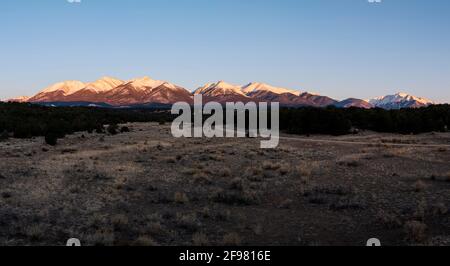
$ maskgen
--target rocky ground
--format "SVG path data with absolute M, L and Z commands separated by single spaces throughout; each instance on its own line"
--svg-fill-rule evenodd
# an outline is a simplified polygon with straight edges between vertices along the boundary
M 64 138 L 54 147 L 44 144 L 43 138 L 24 140 L 12 139 L 0 142 L 0 245 L 64 245 L 68 238 L 77 237 L 86 245 L 364 245 L 368 238 L 378 237 L 384 245 L 450 245 L 450 133 L 433 133 L 413 136 L 367 133 L 340 137 L 318 136 L 283 136 L 279 148 L 272 150 L 259 150 L 260 139 L 176 139 L 171 136 L 169 125 L 137 124 L 128 125 L 132 132 L 113 135 L 80 133 Z

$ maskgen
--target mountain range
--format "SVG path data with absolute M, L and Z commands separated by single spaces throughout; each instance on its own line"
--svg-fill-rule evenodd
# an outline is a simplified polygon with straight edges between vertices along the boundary
M 223 81 L 206 84 L 193 92 L 189 91 L 182 87 L 165 81 L 156 80 L 146 77 L 125 81 L 109 77 L 104 77 L 94 82 L 86 83 L 78 81 L 66 81 L 54 84 L 31 97 L 24 96 L 8 100 L 12 102 L 25 102 L 58 105 L 79 105 L 125 107 L 160 105 L 169 105 L 180 101 L 192 103 L 194 94 L 202 94 L 205 102 L 214 101 L 222 103 L 239 101 L 246 102 L 279 102 L 281 106 L 294 107 L 309 106 L 318 107 L 335 106 L 341 108 L 359 107 L 368 109 L 376 107 L 386 109 L 417 108 L 435 104 L 433 101 L 403 93 L 399 93 L 367 100 L 351 98 L 339 101 L 326 96 L 284 88 L 276 87 L 263 83 L 254 82 L 243 86 L 234 85 Z

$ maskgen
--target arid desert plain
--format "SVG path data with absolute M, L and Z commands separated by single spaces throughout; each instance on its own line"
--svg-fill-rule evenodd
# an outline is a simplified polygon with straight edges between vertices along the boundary
M 245 245 L 279 246 L 355 245 L 363 246 L 369 238 L 379 238 L 383 245 L 450 245 L 450 133 L 430 133 L 419 135 L 397 135 L 368 132 L 340 137 L 282 135 L 278 149 L 261 150 L 259 139 L 198 139 L 172 138 L 169 125 L 160 125 L 156 123 L 135 123 L 126 125 L 132 131 L 116 135 L 79 133 L 60 140 L 55 147 L 44 144 L 43 138 L 23 140 L 11 139 L 0 142 L 0 245 L 64 245 L 68 238 L 79 238 L 83 245 Z

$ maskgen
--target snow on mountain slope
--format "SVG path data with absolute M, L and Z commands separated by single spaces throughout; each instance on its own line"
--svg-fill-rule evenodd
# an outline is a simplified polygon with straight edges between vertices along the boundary
M 272 86 L 264 83 L 259 83 L 255 82 L 253 83 L 249 83 L 249 84 L 242 87 L 242 92 L 249 96 L 251 95 L 262 91 L 267 92 L 271 92 L 277 94 L 290 93 L 298 96 L 302 93 L 300 91 L 283 88 L 277 87 Z
M 146 76 L 141 78 L 131 80 L 126 83 L 138 89 L 143 89 L 145 90 L 147 88 L 156 88 L 167 82 L 158 80 L 154 80 L 151 78 Z
M 125 82 L 124 81 L 117 79 L 109 77 L 104 77 L 94 82 L 86 84 L 84 90 L 90 90 L 97 93 L 108 91 L 117 87 L 123 84 Z
M 94 82 L 86 83 L 78 81 L 68 81 L 57 83 L 41 91 L 31 98 L 23 97 L 14 98 L 9 101 L 22 102 L 59 103 L 81 102 L 94 103 L 103 103 L 114 106 L 135 105 L 144 105 L 148 103 L 154 103 L 171 104 L 179 101 L 192 102 L 193 94 L 202 94 L 205 102 L 215 101 L 220 103 L 233 102 L 279 102 L 281 106 L 291 106 L 295 107 L 304 106 L 324 107 L 333 105 L 344 108 L 353 107 L 369 108 L 376 107 L 387 109 L 414 108 L 424 107 L 435 103 L 431 100 L 402 93 L 380 97 L 367 101 L 351 98 L 341 101 L 337 101 L 329 97 L 316 94 L 272 86 L 264 83 L 253 82 L 243 86 L 235 85 L 222 81 L 207 84 L 192 93 L 181 87 L 168 82 L 146 77 L 125 81 L 109 77 L 104 77 Z
M 26 101 L 33 102 L 84 102 L 107 103 L 112 105 L 133 104 L 137 104 L 146 103 L 146 101 L 156 102 L 161 101 L 165 103 L 175 102 L 176 99 L 186 99 L 186 93 L 190 94 L 187 90 L 165 81 L 154 80 L 148 77 L 139 78 L 124 82 L 121 80 L 109 77 L 104 77 L 94 82 L 86 83 L 78 81 L 66 81 L 55 84 L 43 90 L 36 95 Z M 158 89 L 156 93 L 152 91 Z
M 57 83 L 43 90 L 36 95 L 32 97 L 27 101 L 32 102 L 45 102 L 58 101 L 63 100 L 65 96 L 70 95 L 78 91 L 83 89 L 86 85 L 85 83 L 78 81 L 65 81 L 63 82 Z
M 369 100 L 369 103 L 376 107 L 387 109 L 415 108 L 428 106 L 436 103 L 425 98 L 418 97 L 404 93 L 398 93 L 396 94 L 379 97 Z
M 86 84 L 82 82 L 78 81 L 65 81 L 63 82 L 57 83 L 41 91 L 42 94 L 47 93 L 53 92 L 60 91 L 67 95 L 71 94 L 86 87 Z
M 220 82 L 213 83 L 209 83 L 200 88 L 195 91 L 194 90 L 194 94 L 201 94 L 205 96 L 215 97 L 219 96 L 230 95 L 235 95 L 246 96 L 241 87 L 239 86 L 230 84 L 223 81 L 218 81 Z

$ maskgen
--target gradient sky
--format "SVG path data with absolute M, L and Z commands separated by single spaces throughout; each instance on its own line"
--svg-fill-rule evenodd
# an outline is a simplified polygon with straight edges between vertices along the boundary
M 244 84 L 253 81 L 265 82 L 273 85 L 315 92 L 339 99 L 350 97 L 367 98 L 403 91 L 442 102 L 450 102 L 450 0 L 384 0 L 378 4 L 372 4 L 365 0 L 84 0 L 80 3 L 70 3 L 66 0 L 1 0 L 0 5 L 0 99 L 21 95 L 31 95 L 53 83 L 64 80 L 92 81 L 106 75 L 124 79 L 146 76 L 169 81 L 192 90 L 207 82 L 222 80 L 237 84 Z

